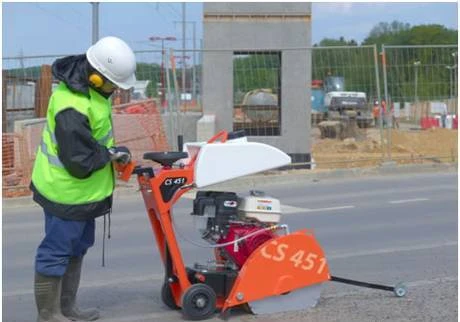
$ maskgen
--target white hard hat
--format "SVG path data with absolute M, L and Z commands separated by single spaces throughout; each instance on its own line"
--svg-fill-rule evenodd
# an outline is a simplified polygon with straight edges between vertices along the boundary
M 122 40 L 118 38 L 109 36 L 102 38 L 88 49 L 86 53 L 86 56 L 91 66 L 116 85 L 123 89 L 129 89 L 134 86 L 136 79 L 135 77 L 136 63 L 135 55 L 129 46 Z

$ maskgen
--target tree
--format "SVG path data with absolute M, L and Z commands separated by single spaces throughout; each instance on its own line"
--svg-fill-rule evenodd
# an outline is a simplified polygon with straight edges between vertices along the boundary
M 438 24 L 411 26 L 407 23 L 403 23 L 398 21 L 393 21 L 392 23 L 380 22 L 374 27 L 372 29 L 369 34 L 362 43 L 362 45 L 370 45 L 377 44 L 379 49 L 382 44 L 389 45 L 426 45 L 449 44 L 457 44 L 457 31 L 450 29 Z
M 412 45 L 423 45 L 446 44 L 457 44 L 457 36 L 458 34 L 456 30 L 448 29 L 441 25 L 433 24 L 431 25 L 425 25 L 415 26 L 410 29 L 409 33 L 410 37 L 408 40 L 407 44 Z
M 151 80 L 147 88 L 145 93 L 147 97 L 156 97 L 158 91 L 157 87 L 157 83 L 160 82 L 160 71 L 161 67 L 157 64 L 138 63 L 136 69 L 136 79 L 141 80 Z
M 346 39 L 342 36 L 341 35 L 339 39 L 327 38 L 322 39 L 319 43 L 320 44 L 315 44 L 314 47 L 318 47 L 318 46 L 322 47 L 333 46 L 356 46 L 358 45 L 356 41 L 353 39 L 349 40 L 351 41 L 344 40 Z
M 442 99 L 449 96 L 449 72 L 445 67 L 454 64 L 451 54 L 455 49 L 447 47 L 443 48 L 430 47 L 434 45 L 452 45 L 457 44 L 457 30 L 450 29 L 438 24 L 410 26 L 411 25 L 395 21 L 390 24 L 381 22 L 372 29 L 367 38 L 363 41 L 363 45 L 377 44 L 380 51 L 382 44 L 406 46 L 417 45 L 427 45 L 425 47 L 387 48 L 386 52 L 389 93 L 395 100 L 403 101 L 415 99 L 415 73 L 418 77 L 417 95 L 421 100 Z M 414 66 L 415 61 L 421 62 L 419 67 Z

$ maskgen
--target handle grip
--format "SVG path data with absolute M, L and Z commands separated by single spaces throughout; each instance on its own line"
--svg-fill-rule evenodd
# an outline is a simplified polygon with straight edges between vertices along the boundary
M 118 162 L 115 161 L 113 162 L 114 168 L 117 174 L 117 178 L 121 180 L 126 182 L 129 181 L 135 167 L 135 163 L 136 162 L 132 161 L 126 164 L 122 164 Z

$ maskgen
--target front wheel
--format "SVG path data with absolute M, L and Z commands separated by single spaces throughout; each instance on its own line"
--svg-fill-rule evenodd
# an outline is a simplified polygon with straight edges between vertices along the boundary
M 212 316 L 216 309 L 216 294 L 214 290 L 208 285 L 199 283 L 200 284 L 194 284 L 189 288 L 186 291 L 183 295 L 182 300 L 182 311 L 184 315 L 187 319 L 194 320 L 203 320 L 208 318 Z
M 394 294 L 398 297 L 404 297 L 407 293 L 407 287 L 402 283 L 398 283 L 394 288 Z

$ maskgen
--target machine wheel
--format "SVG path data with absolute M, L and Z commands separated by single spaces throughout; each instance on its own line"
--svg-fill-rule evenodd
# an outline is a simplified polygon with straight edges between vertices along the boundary
M 394 290 L 394 294 L 398 297 L 404 297 L 406 295 L 407 291 L 407 289 L 405 285 L 401 283 L 399 283 L 395 285 Z
M 213 289 L 209 285 L 198 283 L 200 284 L 194 284 L 189 288 L 186 291 L 183 295 L 182 300 L 182 311 L 185 317 L 191 320 L 203 320 L 208 318 L 212 316 L 216 309 L 216 295 Z
M 173 294 L 172 293 L 170 285 L 167 281 L 165 281 L 162 286 L 161 291 L 161 298 L 163 303 L 169 308 L 173 310 L 177 310 L 181 308 L 180 307 L 176 305 Z

